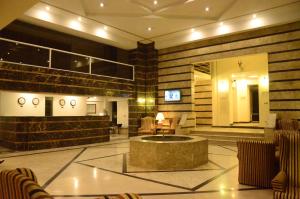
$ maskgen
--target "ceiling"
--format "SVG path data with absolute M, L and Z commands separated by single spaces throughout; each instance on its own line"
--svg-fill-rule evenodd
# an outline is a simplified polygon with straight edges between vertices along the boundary
M 300 1 L 290 0 L 181 0 L 73 0 L 42 0 L 23 15 L 20 19 L 32 23 L 72 34 L 127 49 L 135 48 L 138 40 L 146 43 L 154 41 L 157 49 L 178 45 L 196 40 L 214 37 L 223 34 L 227 34 L 247 30 L 251 28 L 257 28 L 300 20 Z M 221 22 L 225 23 L 229 27 L 221 27 L 225 30 L 217 32 Z M 255 20 L 261 21 L 254 26 L 248 26 L 250 20 Z M 42 10 L 51 16 L 44 16 L 37 13 Z M 76 21 L 73 25 L 70 25 L 72 19 Z

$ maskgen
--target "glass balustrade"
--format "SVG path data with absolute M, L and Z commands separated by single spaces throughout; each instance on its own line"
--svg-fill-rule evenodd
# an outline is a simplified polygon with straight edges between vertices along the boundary
M 0 62 L 13 63 L 42 67 L 46 67 L 58 70 L 62 70 L 104 76 L 121 79 L 134 80 L 134 66 L 127 64 L 99 58 L 89 56 L 65 51 L 26 43 L 3 38 L 0 38 Z

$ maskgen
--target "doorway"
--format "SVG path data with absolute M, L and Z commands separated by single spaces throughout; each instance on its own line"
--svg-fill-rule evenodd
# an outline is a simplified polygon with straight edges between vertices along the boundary
M 259 90 L 258 85 L 251 85 L 249 86 L 250 94 L 250 110 L 251 118 L 251 122 L 259 122 Z
M 53 97 L 46 97 L 45 100 L 45 116 L 49 116 L 47 117 L 51 116 L 49 117 L 53 116 Z

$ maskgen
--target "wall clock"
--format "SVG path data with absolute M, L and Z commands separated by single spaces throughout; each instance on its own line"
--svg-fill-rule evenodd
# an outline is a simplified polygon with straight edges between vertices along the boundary
M 22 108 L 23 106 L 26 102 L 26 99 L 23 97 L 19 97 L 17 103 L 18 101 L 18 103 Z
M 59 103 L 61 107 L 65 106 L 65 100 L 64 99 L 60 99 L 59 102 Z
M 39 98 L 33 98 L 32 100 L 32 104 L 36 106 L 39 104 Z
M 75 105 L 76 107 L 76 99 L 75 101 L 74 99 L 70 101 L 70 105 L 71 105 L 73 109 Z

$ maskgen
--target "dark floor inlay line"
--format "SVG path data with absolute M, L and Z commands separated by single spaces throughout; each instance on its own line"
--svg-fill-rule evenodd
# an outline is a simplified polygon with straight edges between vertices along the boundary
M 110 155 L 97 157 L 83 160 L 77 161 L 75 162 L 78 163 L 88 161 L 99 159 L 108 158 L 109 157 L 118 156 L 123 154 L 125 153 L 117 153 L 119 154 L 114 154 Z
M 221 191 L 219 190 L 207 190 L 203 191 L 196 191 L 190 192 L 192 191 L 182 192 L 165 192 L 147 193 L 137 193 L 138 195 L 143 196 L 148 196 L 171 195 L 177 195 L 198 194 L 213 193 L 217 193 Z M 92 197 L 111 196 L 116 196 L 116 194 L 86 194 L 82 195 L 51 195 L 54 197 L 63 197 L 67 198 L 72 197 Z M 255 188 L 242 188 L 236 189 L 233 191 L 249 191 L 266 190 L 263 188 L 259 188 L 253 187 Z M 231 192 L 234 190 L 228 189 L 223 189 L 223 191 L 227 192 Z
M 42 187 L 44 189 L 59 176 L 64 170 L 78 158 L 87 148 L 82 149 L 74 158 L 73 158 L 63 167 L 53 176 L 47 181 L 46 182 Z
M 111 170 L 110 170 L 103 168 L 99 167 L 95 167 L 95 166 L 83 163 L 76 163 L 78 164 L 89 167 L 93 168 L 97 168 L 97 169 L 113 173 L 125 176 L 134 178 L 150 182 L 157 183 L 163 185 L 169 186 L 182 189 L 190 191 L 193 191 L 190 188 L 181 186 L 168 183 L 155 180 L 145 178 L 137 176 L 126 174 L 128 173 L 123 173 Z
M 211 160 L 208 160 L 208 161 L 218 167 L 223 170 L 227 169 L 217 163 Z
M 236 152 L 238 151 L 225 147 L 226 146 L 216 145 L 218 146 L 231 151 Z
M 235 165 L 235 166 L 229 168 L 217 175 L 213 177 L 198 185 L 192 188 L 193 191 L 195 191 L 200 188 L 206 185 L 211 182 L 220 177 L 226 173 L 232 170 L 238 166 L 239 165 Z
M 59 148 L 53 149 L 55 150 L 49 149 L 52 151 L 48 151 L 36 152 L 23 154 L 17 155 L 13 155 L 12 153 L 17 153 L 21 151 L 14 151 L 11 153 L 5 155 L 8 155 L 6 156 L 0 156 L 1 159 L 6 159 L 10 158 L 26 156 L 42 154 L 47 153 L 62 152 L 72 150 L 87 148 L 96 148 L 100 147 L 107 148 L 102 146 L 104 146 L 118 144 L 128 143 L 128 140 L 127 142 L 109 143 L 107 144 L 101 143 L 97 145 L 91 146 L 82 146 L 69 148 L 65 149 L 63 148 Z M 117 147 L 110 147 L 113 148 L 119 148 Z M 128 148 L 127 146 L 126 148 Z M 10 154 L 12 155 L 9 155 Z

